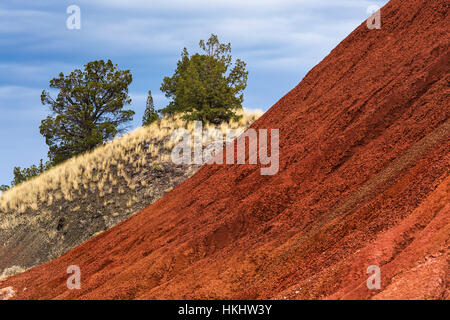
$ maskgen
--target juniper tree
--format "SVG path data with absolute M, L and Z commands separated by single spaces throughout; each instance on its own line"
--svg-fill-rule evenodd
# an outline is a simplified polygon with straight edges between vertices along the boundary
M 165 77 L 162 84 L 161 89 L 171 101 L 167 107 L 161 110 L 162 114 L 171 115 L 182 112 L 184 120 L 198 120 L 215 124 L 239 118 L 235 111 L 242 109 L 243 93 L 247 85 L 248 73 L 246 69 L 246 63 L 239 59 L 232 63 L 231 44 L 221 44 L 216 35 L 211 35 L 208 41 L 201 40 L 199 44 L 204 54 L 197 53 L 191 56 L 185 47 L 172 77 Z
M 159 118 L 158 112 L 155 109 L 154 103 L 152 95 L 151 90 L 149 90 L 146 105 L 146 107 L 143 118 L 142 125 L 145 126 L 149 125 L 154 122 L 158 120 Z

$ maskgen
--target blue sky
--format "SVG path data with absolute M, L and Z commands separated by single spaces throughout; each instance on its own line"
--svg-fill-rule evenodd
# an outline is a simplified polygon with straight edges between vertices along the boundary
M 157 108 L 163 107 L 168 103 L 159 89 L 163 77 L 172 74 L 183 47 L 187 47 L 190 53 L 197 52 L 199 40 L 208 38 L 211 33 L 217 34 L 222 42 L 231 42 L 234 56 L 247 62 L 249 77 L 244 104 L 245 108 L 266 110 L 297 84 L 310 69 L 319 62 L 347 35 L 368 17 L 367 8 L 371 5 L 383 6 L 388 0 L 200 0 L 89 0 L 70 1 L 54 0 L 29 1 L 17 0 L 0 0 L 0 184 L 10 184 L 13 166 L 30 166 L 46 156 L 48 150 L 43 138 L 39 133 L 40 122 L 48 113 L 47 107 L 40 104 L 40 94 L 43 89 L 48 90 L 49 80 L 62 72 L 66 74 L 90 61 L 100 59 L 110 59 L 122 69 L 130 69 L 133 75 L 133 82 L 129 89 L 133 101 L 130 108 L 137 112 L 132 128 L 139 127 L 144 109 L 147 90 L 152 90 Z M 81 30 L 69 30 L 66 26 L 67 15 L 66 10 L 69 5 L 78 5 L 81 10 Z

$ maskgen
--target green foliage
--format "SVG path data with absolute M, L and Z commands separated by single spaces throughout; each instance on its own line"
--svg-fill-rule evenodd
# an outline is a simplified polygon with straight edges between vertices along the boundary
M 113 138 L 124 130 L 122 125 L 132 120 L 135 111 L 122 109 L 131 102 L 128 93 L 128 87 L 132 80 L 132 76 L 129 70 L 121 70 L 109 60 L 107 62 L 100 60 L 87 63 L 82 70 L 76 69 L 66 77 L 63 73 L 50 81 L 50 87 L 60 91 L 54 100 L 47 91 L 43 91 L 41 97 L 42 105 L 49 105 L 52 115 L 41 121 L 40 132 L 45 138 L 49 149 L 48 156 L 53 164 L 57 164 L 74 156 L 85 152 Z
M 148 95 L 145 112 L 144 113 L 142 124 L 144 126 L 150 125 L 152 123 L 158 120 L 159 118 L 158 112 L 155 109 L 153 99 L 151 92 L 151 90 L 149 90 Z
M 197 53 L 190 56 L 185 47 L 182 53 L 181 60 L 177 62 L 177 67 L 172 77 L 165 77 L 162 84 L 161 89 L 167 97 L 172 99 L 168 106 L 160 111 L 165 115 L 172 115 L 178 113 L 183 113 L 186 120 L 198 120 L 215 124 L 239 118 L 236 114 L 237 110 L 242 109 L 243 93 L 247 85 L 248 74 L 245 62 L 237 59 L 233 67 L 231 52 L 231 44 L 221 44 L 216 35 L 212 35 L 207 42 L 201 40 L 199 44 L 204 54 Z
M 7 185 L 0 185 L 0 191 L 3 192 L 4 192 L 10 189 L 11 188 Z
M 52 165 L 50 161 L 44 163 L 42 159 L 41 159 L 39 164 L 38 166 L 34 165 L 28 168 L 21 169 L 20 167 L 15 167 L 13 171 L 14 177 L 14 179 L 11 183 L 12 187 L 26 181 L 34 177 L 39 175 L 52 167 Z

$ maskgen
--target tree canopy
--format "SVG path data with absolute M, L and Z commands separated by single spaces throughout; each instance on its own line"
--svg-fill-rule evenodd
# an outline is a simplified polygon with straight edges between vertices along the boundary
M 49 150 L 48 155 L 53 165 L 57 164 L 74 156 L 85 152 L 113 138 L 125 129 L 124 124 L 132 120 L 135 111 L 123 109 L 132 102 L 128 94 L 128 87 L 132 81 L 132 76 L 129 70 L 121 70 L 109 60 L 107 62 L 100 60 L 87 63 L 83 70 L 77 69 L 66 76 L 62 73 L 50 81 L 50 88 L 59 90 L 56 99 L 52 98 L 49 92 L 43 91 L 41 97 L 42 105 L 49 105 L 52 115 L 41 121 L 40 132 L 45 137 Z
M 154 103 L 152 95 L 151 90 L 149 90 L 146 105 L 146 107 L 143 118 L 142 125 L 145 126 L 149 125 L 154 122 L 158 120 L 159 118 L 158 112 L 155 109 Z
M 182 53 L 181 58 L 172 77 L 165 77 L 162 84 L 161 89 L 171 101 L 167 107 L 161 110 L 162 114 L 169 115 L 184 113 L 183 118 L 187 120 L 199 120 L 205 123 L 208 122 L 216 124 L 233 119 L 238 119 L 237 110 L 241 109 L 244 98 L 243 92 L 247 85 L 248 73 L 246 69 L 246 63 L 237 58 L 233 66 L 231 52 L 231 43 L 225 44 L 220 43 L 218 37 L 213 34 L 206 43 L 203 39 L 199 44 L 204 53 L 190 56 L 185 47 Z

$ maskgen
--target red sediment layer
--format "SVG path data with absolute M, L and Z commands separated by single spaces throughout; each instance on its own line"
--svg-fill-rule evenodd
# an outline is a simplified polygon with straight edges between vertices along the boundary
M 448 273 L 450 226 L 449 190 L 450 142 L 448 0 L 392 0 L 381 10 L 382 26 L 381 30 L 369 30 L 364 22 L 318 65 L 310 71 L 298 86 L 284 97 L 252 126 L 256 129 L 280 129 L 280 172 L 272 176 L 261 176 L 259 165 L 206 165 L 199 172 L 154 204 L 124 222 L 54 260 L 0 283 L 0 288 L 13 286 L 18 299 L 154 299 L 259 298 L 292 299 L 449 298 Z M 70 265 L 79 265 L 82 272 L 82 290 L 68 290 L 66 269 Z M 381 267 L 381 289 L 369 290 L 366 284 L 370 264 Z

